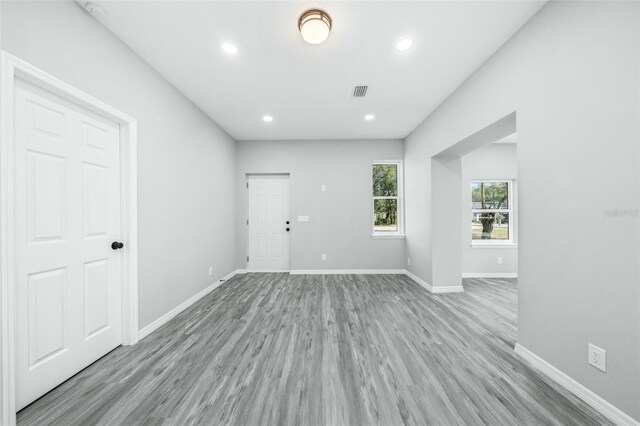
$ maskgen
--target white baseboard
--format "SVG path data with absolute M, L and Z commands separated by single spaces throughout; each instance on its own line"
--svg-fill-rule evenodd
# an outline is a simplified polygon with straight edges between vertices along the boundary
M 289 270 L 271 269 L 247 269 L 246 268 L 245 273 L 287 273 L 291 272 Z
M 464 292 L 464 290 L 463 286 L 432 286 L 432 293 L 436 294 L 447 293 L 459 293 Z
M 183 311 L 221 285 L 225 281 L 242 272 L 238 272 L 241 270 L 234 270 L 226 276 L 215 282 L 206 288 L 182 303 L 171 310 L 140 330 L 139 329 L 138 338 L 140 341 L 161 327 Z
M 428 283 L 407 270 L 405 270 L 405 275 L 407 276 L 417 283 L 422 286 L 430 292 L 434 292 L 432 286 Z
M 434 286 L 426 282 L 407 270 L 403 272 L 410 278 L 414 281 L 422 286 L 432 293 L 436 294 L 449 293 L 457 293 L 464 292 L 463 286 Z
M 462 273 L 462 278 L 518 278 L 518 273 Z
M 516 342 L 514 352 L 528 362 L 538 370 L 581 399 L 586 403 L 616 424 L 619 425 L 640 426 L 640 423 L 578 382 L 544 360 L 521 345 Z
M 406 271 L 402 269 L 355 269 L 333 270 L 325 269 L 327 270 L 291 270 L 290 273 L 292 275 L 304 275 L 333 274 L 331 275 L 340 274 L 400 274 L 402 275 L 406 273 Z

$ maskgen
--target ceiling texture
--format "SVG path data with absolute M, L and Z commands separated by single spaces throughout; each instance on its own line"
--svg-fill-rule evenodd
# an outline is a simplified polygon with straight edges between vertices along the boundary
M 391 139 L 404 138 L 540 9 L 546 1 L 344 1 L 322 2 L 290 1 L 92 1 L 103 10 L 95 17 L 237 140 L 334 139 Z M 311 46 L 302 40 L 297 27 L 298 17 L 309 8 L 320 8 L 331 16 L 334 25 L 327 42 Z M 404 52 L 396 51 L 397 41 L 411 37 L 413 46 Z M 369 85 L 365 98 L 354 98 L 352 94 L 355 85 Z M 221 49 L 221 43 L 234 43 L 239 52 L 232 56 Z M 263 122 L 263 115 L 273 116 L 273 122 Z M 374 120 L 363 120 L 366 114 L 374 114 Z

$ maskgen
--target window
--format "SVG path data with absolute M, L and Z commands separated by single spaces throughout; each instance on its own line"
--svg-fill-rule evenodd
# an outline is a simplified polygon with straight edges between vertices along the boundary
M 402 234 L 402 205 L 401 201 L 402 187 L 402 176 L 401 163 L 398 161 L 391 161 L 387 162 L 377 162 L 372 165 L 373 224 L 373 236 L 396 236 Z
M 471 185 L 472 210 L 471 219 L 471 228 L 472 244 L 476 245 L 491 244 L 514 244 L 513 218 L 513 181 L 473 181 Z

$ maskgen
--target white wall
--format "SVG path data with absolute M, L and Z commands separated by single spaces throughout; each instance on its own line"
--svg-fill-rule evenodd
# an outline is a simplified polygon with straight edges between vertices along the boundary
M 411 272 L 428 281 L 431 277 L 430 156 L 517 110 L 519 201 L 519 343 L 633 417 L 640 421 L 640 324 L 639 217 L 631 215 L 607 216 L 606 211 L 639 209 L 639 63 L 639 2 L 550 2 L 433 113 L 405 141 L 405 171 L 408 256 L 412 258 Z M 591 342 L 607 350 L 607 373 L 603 373 L 587 364 L 587 345 Z M 559 217 L 551 233 L 545 218 L 551 209 Z
M 128 114 L 138 119 L 139 276 L 140 328 L 148 324 L 234 269 L 234 250 L 229 250 L 235 243 L 234 187 L 235 143 L 231 138 L 157 73 L 74 2 L 21 2 L 2 2 L 2 45 L 3 49 Z M 214 269 L 213 277 L 207 276 L 210 264 Z
M 515 143 L 495 143 L 462 156 L 462 204 L 463 208 L 462 227 L 462 274 L 480 274 L 485 275 L 498 274 L 517 274 L 517 246 L 507 248 L 503 247 L 471 247 L 470 207 L 471 203 L 471 182 L 475 180 L 507 179 L 512 180 L 517 180 L 517 152 Z M 514 242 L 517 243 L 517 199 L 512 220 L 514 224 L 515 236 Z M 497 261 L 497 257 L 502 257 L 503 263 L 499 265 Z
M 372 239 L 372 163 L 376 160 L 403 160 L 403 144 L 401 140 L 350 140 L 343 141 L 237 141 L 237 157 L 236 188 L 238 212 L 237 233 L 238 237 L 237 266 L 242 269 L 246 268 L 246 173 L 290 173 L 290 208 L 292 223 L 290 238 L 291 270 L 340 269 L 404 269 L 406 263 L 404 240 L 388 240 Z M 298 215 L 306 215 L 310 217 L 309 223 L 297 223 Z M 321 253 L 327 253 L 327 262 L 321 262 Z M 326 185 L 327 191 L 321 192 L 321 185 Z

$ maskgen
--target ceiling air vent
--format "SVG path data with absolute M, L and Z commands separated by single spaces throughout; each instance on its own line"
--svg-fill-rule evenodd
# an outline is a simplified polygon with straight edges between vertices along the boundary
M 353 97 L 364 97 L 366 94 L 368 87 L 369 86 L 355 86 L 353 92 Z

